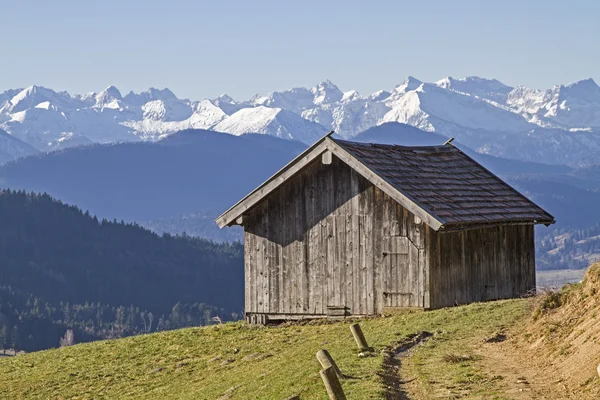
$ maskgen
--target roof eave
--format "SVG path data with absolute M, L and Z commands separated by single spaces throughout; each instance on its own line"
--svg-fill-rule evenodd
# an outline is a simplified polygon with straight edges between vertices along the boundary
M 443 226 L 438 230 L 441 232 L 447 232 L 463 230 L 478 229 L 495 227 L 500 226 L 528 225 L 543 225 L 548 226 L 557 222 L 553 219 L 549 220 L 528 220 L 498 221 L 486 223 L 487 222 L 459 223 L 449 223 Z

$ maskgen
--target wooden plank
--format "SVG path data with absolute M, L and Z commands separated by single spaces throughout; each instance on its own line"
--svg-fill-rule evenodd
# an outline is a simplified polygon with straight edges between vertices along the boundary
M 336 279 L 338 280 L 334 282 L 334 287 L 338 294 L 336 295 L 337 302 L 336 306 L 346 306 L 346 292 L 345 288 L 346 276 L 346 256 L 345 252 L 346 246 L 346 215 L 340 215 L 335 218 L 336 222 L 336 247 L 335 251 L 336 259 L 335 261 L 337 269 L 337 274 Z
M 329 266 L 327 257 L 328 229 L 328 214 L 330 213 L 331 201 L 330 196 L 331 192 L 329 191 L 333 170 L 332 168 L 327 168 L 319 177 L 320 186 L 319 191 L 319 195 L 321 207 L 321 223 L 320 232 L 321 236 L 320 251 L 319 249 L 321 262 L 320 260 L 321 298 L 321 313 L 325 315 L 329 297 Z
M 295 234 L 297 258 L 296 258 L 298 278 L 298 284 L 297 313 L 308 313 L 308 283 L 306 237 L 306 224 L 307 220 L 306 209 L 306 200 L 305 190 L 306 174 L 309 170 L 304 170 L 297 178 L 294 193 L 296 197 L 296 205 L 295 209 L 296 219 L 296 229 Z
M 425 227 L 425 249 L 423 253 L 421 258 L 422 264 L 419 269 L 421 274 L 422 283 L 422 297 L 421 304 L 423 308 L 428 309 L 430 308 L 430 275 L 429 277 L 430 269 L 430 257 L 431 247 L 432 231 L 429 227 Z
M 334 285 L 335 275 L 335 266 L 334 257 L 333 253 L 335 248 L 335 220 L 335 216 L 328 216 L 327 219 L 326 241 L 327 275 L 327 306 L 337 305 L 335 296 L 336 296 Z
M 374 268 L 373 261 L 374 263 L 373 246 L 373 229 L 371 216 L 369 215 L 364 216 L 365 224 L 365 252 L 366 264 L 365 268 L 366 278 L 366 283 L 365 287 L 366 291 L 365 295 L 366 303 L 366 307 L 365 312 L 369 315 L 373 315 L 375 311 L 374 308 Z
M 270 270 L 271 266 L 269 254 L 269 248 L 270 242 L 268 233 L 269 221 L 269 200 L 264 202 L 262 231 L 261 244 L 261 254 L 263 261 L 262 288 L 261 292 L 263 301 L 263 305 L 262 309 L 264 314 L 270 312 Z
M 383 239 L 381 230 L 382 218 L 382 206 L 377 200 L 373 185 L 368 189 L 373 205 L 372 223 L 373 241 L 374 267 L 374 289 L 373 293 L 374 299 L 374 313 L 379 314 L 383 313 L 384 305 L 383 291 L 385 290 L 385 277 L 384 273 L 385 271 L 383 259 Z
M 248 231 L 244 231 L 244 244 L 245 242 L 244 251 L 244 286 L 245 290 L 244 297 L 245 304 L 244 308 L 245 312 L 252 312 L 252 302 L 251 298 L 252 292 L 252 288 L 251 284 L 252 280 L 252 266 L 253 266 L 251 253 L 252 245 L 251 246 L 252 238 L 253 234 Z
M 282 196 L 282 205 L 284 216 L 283 221 L 288 221 L 284 225 L 283 244 L 284 242 L 283 253 L 283 268 L 284 284 L 283 309 L 284 313 L 292 313 L 292 284 L 293 280 L 292 269 L 292 248 L 291 244 L 292 240 L 292 225 L 293 221 L 290 212 L 289 187 L 287 186 L 282 189 L 284 193 Z
M 290 235 L 289 244 L 290 258 L 288 267 L 290 271 L 290 308 L 289 313 L 297 313 L 298 297 L 299 297 L 298 288 L 299 274 L 298 276 L 297 253 L 297 248 L 296 225 L 297 221 L 296 214 L 296 204 L 298 199 L 295 196 L 295 184 L 289 185 L 290 189 L 289 208 L 288 212 L 290 215 Z
M 364 216 L 360 215 L 358 219 L 359 227 L 359 256 L 358 277 L 357 284 L 356 288 L 358 293 L 358 303 L 355 304 L 358 314 L 364 315 L 366 311 L 365 303 L 366 285 L 365 272 L 366 274 L 366 258 L 365 235 L 365 228 L 364 224 L 365 220 Z
M 320 248 L 320 278 L 321 286 L 320 284 L 321 298 L 321 308 L 320 313 L 325 314 L 328 301 L 328 290 L 329 282 L 328 278 L 329 276 L 327 258 L 327 237 L 328 233 L 327 228 L 327 217 L 324 217 L 320 224 L 320 239 L 321 243 Z
M 472 263 L 469 263 L 468 249 L 472 249 L 470 251 L 475 252 L 475 256 L 477 257 L 477 249 L 473 246 L 477 246 L 468 239 L 473 238 L 468 232 L 462 231 L 456 235 L 460 237 L 460 263 L 456 265 L 461 268 L 456 273 L 460 279 L 460 281 L 466 283 L 470 281 L 470 284 L 463 284 L 464 287 L 460 294 L 461 296 L 457 299 L 460 304 L 464 304 L 473 301 L 476 296 L 476 292 L 474 289 L 473 285 L 479 285 L 480 283 L 478 279 L 473 279 L 476 275 L 476 271 L 473 271 L 472 267 Z M 458 282 L 453 281 L 453 286 L 454 290 L 457 290 Z
M 498 238 L 499 250 L 497 255 L 498 259 L 497 261 L 499 266 L 501 284 L 500 289 L 500 294 L 502 298 L 506 298 L 510 297 L 510 279 L 509 268 L 507 264 L 507 253 L 506 251 L 507 247 L 506 228 L 501 226 L 498 230 Z
M 318 221 L 315 208 L 315 183 L 316 177 L 312 176 L 307 179 L 305 189 L 306 221 L 307 227 L 306 242 L 307 264 L 307 285 L 306 289 L 308 294 L 308 302 L 306 305 L 310 314 L 316 314 L 317 305 L 316 307 L 317 298 L 316 294 L 317 270 L 316 255 L 318 254 L 318 250 L 316 242 L 316 231 L 315 222 Z
M 419 307 L 420 305 L 419 298 L 421 295 L 419 276 L 420 262 L 420 250 L 416 246 L 411 243 L 409 247 L 409 266 L 408 270 L 409 272 L 406 280 L 407 282 L 407 293 L 411 293 L 411 296 L 405 300 L 409 303 L 407 305 L 411 307 Z
M 534 291 L 536 287 L 535 260 L 535 230 L 534 226 L 527 226 L 528 233 L 527 248 L 529 265 L 527 266 L 527 270 L 529 274 L 528 286 L 530 290 Z
M 262 312 L 261 286 L 262 282 L 260 274 L 262 273 L 261 240 L 262 214 L 260 208 L 257 212 L 257 234 L 254 241 L 254 249 L 253 254 L 255 267 L 253 277 L 253 292 L 254 312 Z
M 360 308 L 360 265 L 361 261 L 360 254 L 360 223 L 359 221 L 360 217 L 357 213 L 352 216 L 352 266 L 351 265 L 352 273 L 352 301 L 350 307 L 352 314 L 359 314 Z
M 278 312 L 277 287 L 277 260 L 276 256 L 277 240 L 276 234 L 278 225 L 277 220 L 277 216 L 278 202 L 276 198 L 271 201 L 272 205 L 267 211 L 268 215 L 267 236 L 268 240 L 267 245 L 268 269 L 269 285 L 268 283 L 269 297 L 269 301 L 267 305 L 268 314 Z
M 278 278 L 278 313 L 285 313 L 285 298 L 287 294 L 285 290 L 285 268 L 284 261 L 285 239 L 285 234 L 284 223 L 278 222 L 277 233 L 277 256 Z M 281 196 L 279 196 L 279 205 L 277 211 L 278 219 L 276 220 L 285 222 L 284 208 L 282 205 Z

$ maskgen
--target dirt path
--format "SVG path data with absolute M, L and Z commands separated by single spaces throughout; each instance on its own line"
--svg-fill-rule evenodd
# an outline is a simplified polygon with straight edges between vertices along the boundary
M 405 338 L 387 350 L 384 357 L 382 378 L 386 387 L 386 400 L 410 400 L 408 393 L 415 389 L 411 387 L 415 384 L 413 380 L 406 380 L 401 371 L 402 360 L 410 356 L 411 352 L 420 344 L 432 336 L 429 332 L 423 331 Z
M 481 357 L 481 365 L 484 372 L 489 375 L 499 377 L 499 386 L 503 388 L 503 394 L 508 398 L 516 400 L 529 399 L 539 400 L 544 399 L 554 400 L 565 399 L 584 399 L 579 395 L 575 395 L 571 393 L 564 382 L 554 373 L 555 368 L 550 361 L 533 353 L 532 349 L 513 338 L 509 337 L 505 340 L 485 343 L 476 351 Z

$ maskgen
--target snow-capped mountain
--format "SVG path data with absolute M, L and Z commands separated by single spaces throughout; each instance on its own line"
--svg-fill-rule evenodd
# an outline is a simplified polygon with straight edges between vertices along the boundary
M 434 83 L 439 87 L 486 99 L 502 104 L 506 102 L 508 95 L 513 89 L 513 87 L 506 85 L 495 79 L 488 79 L 477 77 L 469 77 L 457 79 L 451 77 L 447 77 Z
M 432 83 L 409 77 L 391 89 L 363 95 L 354 90 L 343 91 L 330 81 L 326 80 L 310 88 L 299 87 L 256 96 L 247 100 L 236 100 L 225 94 L 213 99 L 190 100 L 180 99 L 169 89 L 150 89 L 140 93 L 130 92 L 123 96 L 116 87 L 110 86 L 99 92 L 75 95 L 38 86 L 8 90 L 0 94 L 0 127 L 14 138 L 40 151 L 50 151 L 60 148 L 96 143 L 131 141 L 156 141 L 183 129 L 206 129 L 237 134 L 252 132 L 299 140 L 308 145 L 325 132 L 333 129 L 342 138 L 351 138 L 372 127 L 388 122 L 405 123 L 427 131 L 455 137 L 479 152 L 540 162 L 580 165 L 600 163 L 600 99 L 600 87 L 591 79 L 543 90 L 505 85 L 497 80 L 475 77 L 457 78 L 448 77 Z M 0 150 L 19 158 L 22 154 L 0 141 Z
M 316 141 L 327 132 L 323 126 L 305 119 L 295 113 L 279 108 L 271 108 L 263 106 L 256 106 L 258 107 L 246 108 L 240 110 L 213 127 L 215 131 L 233 134 L 237 136 L 247 133 L 257 133 L 270 135 L 285 139 L 295 139 L 311 143 Z
M 510 92 L 507 99 L 507 104 L 532 121 L 543 120 L 550 121 L 558 125 L 570 128 L 600 127 L 600 88 L 591 78 L 568 85 L 561 85 L 545 91 L 535 90 L 519 87 Z
M 413 90 L 409 90 L 393 102 L 389 103 L 391 110 L 383 116 L 383 122 L 400 122 L 415 126 L 426 131 L 445 131 L 445 124 L 448 123 L 471 129 L 481 129 L 514 132 L 523 132 L 535 127 L 520 115 L 510 109 L 469 94 L 448 90 L 433 84 L 423 83 Z

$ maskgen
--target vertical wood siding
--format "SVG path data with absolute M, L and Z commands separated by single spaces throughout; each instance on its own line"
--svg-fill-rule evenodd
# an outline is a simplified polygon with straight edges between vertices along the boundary
M 498 227 L 450 232 L 436 232 L 334 156 L 332 164 L 322 165 L 320 158 L 308 165 L 293 178 L 268 196 L 244 217 L 245 239 L 245 312 L 285 316 L 322 316 L 328 314 L 328 307 L 346 309 L 346 315 L 369 315 L 381 313 L 385 307 L 412 307 L 435 308 L 486 300 L 520 296 L 535 286 L 533 227 L 528 225 Z
M 346 307 L 349 315 L 370 315 L 382 312 L 385 306 L 424 306 L 426 257 L 424 225 L 415 223 L 414 216 L 341 161 L 334 157 L 332 164 L 324 165 L 318 160 L 310 164 L 295 177 L 261 202 L 244 218 L 245 236 L 246 312 L 285 315 L 326 315 L 329 307 Z M 385 254 L 385 243 L 396 243 L 403 236 L 408 252 L 403 259 Z
M 479 301 L 520 297 L 535 288 L 534 230 L 532 225 L 513 225 L 451 232 L 436 232 L 430 229 L 428 242 L 429 260 L 429 280 L 430 308 L 436 308 Z

